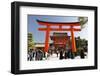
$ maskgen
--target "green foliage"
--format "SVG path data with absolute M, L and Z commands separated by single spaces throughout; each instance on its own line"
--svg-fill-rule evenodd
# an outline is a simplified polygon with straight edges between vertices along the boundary
M 28 33 L 28 50 L 33 48 L 34 46 L 33 38 L 32 33 Z
M 84 47 L 88 47 L 88 41 L 86 39 L 82 39 L 79 37 L 76 38 L 76 42 L 77 54 L 79 55 L 82 49 L 83 51 Z
M 81 28 L 84 28 L 86 23 L 88 22 L 88 18 L 86 17 L 79 17 L 79 21 L 80 21 Z
M 79 37 L 77 37 L 76 40 L 76 47 L 79 48 L 85 46 L 87 46 L 87 40 L 86 39 L 82 39 Z

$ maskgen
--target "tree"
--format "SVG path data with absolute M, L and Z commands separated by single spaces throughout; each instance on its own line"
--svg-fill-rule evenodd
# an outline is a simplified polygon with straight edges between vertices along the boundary
M 75 38 L 76 42 L 77 54 L 81 54 L 80 53 L 82 49 L 84 52 L 87 52 L 88 42 L 86 39 L 82 39 L 79 37 L 77 37 Z
M 28 50 L 33 49 L 34 45 L 32 33 L 28 33 Z
M 88 17 L 79 17 L 80 24 L 82 29 L 86 26 L 85 25 L 88 21 Z

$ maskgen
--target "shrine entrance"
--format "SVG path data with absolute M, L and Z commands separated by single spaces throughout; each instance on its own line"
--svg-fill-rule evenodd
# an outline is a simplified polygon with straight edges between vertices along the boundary
M 50 37 L 53 42 L 53 46 L 54 44 L 55 48 L 61 48 L 66 49 L 66 47 L 67 43 L 69 47 L 70 45 L 70 35 L 69 37 L 67 33 L 62 33 L 54 32 L 52 36 L 50 36 Z
M 80 23 L 78 22 L 66 22 L 68 23 L 60 22 L 50 22 L 37 20 L 38 24 L 41 25 L 46 26 L 46 28 L 38 28 L 39 31 L 45 31 L 46 35 L 45 36 L 45 49 L 44 47 L 45 52 L 48 52 L 49 44 L 49 39 L 51 30 L 52 31 L 70 31 L 71 35 L 71 39 L 72 41 L 70 42 L 72 42 L 71 46 L 72 44 L 71 49 L 72 47 L 72 52 L 76 52 L 76 45 L 74 36 L 74 32 L 77 31 L 81 31 L 81 29 L 79 28 L 74 28 L 74 26 L 80 26 Z M 62 26 L 70 26 L 70 28 L 62 28 Z M 60 28 L 53 28 L 50 26 L 57 26 Z

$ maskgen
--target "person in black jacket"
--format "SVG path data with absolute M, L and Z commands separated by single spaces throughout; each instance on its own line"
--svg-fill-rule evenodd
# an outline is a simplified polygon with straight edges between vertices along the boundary
M 64 56 L 65 59 L 67 59 L 67 51 L 65 51 Z
M 60 59 L 59 57 L 60 60 L 63 59 L 63 51 L 61 49 L 60 54 Z
M 81 59 L 84 59 L 85 57 L 84 51 L 85 50 L 81 49 L 80 54 Z

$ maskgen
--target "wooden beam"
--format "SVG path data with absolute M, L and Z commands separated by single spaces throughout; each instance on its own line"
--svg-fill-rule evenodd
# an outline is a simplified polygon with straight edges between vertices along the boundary
M 48 26 L 46 25 L 53 26 L 63 26 L 61 25 L 66 26 L 80 26 L 80 22 L 54 22 L 42 21 L 37 20 L 38 24 L 41 25 Z
M 51 28 L 48 30 L 53 31 L 71 31 L 71 28 L 65 28 L 67 29 L 63 28 L 62 29 L 60 28 Z M 38 28 L 39 31 L 47 31 L 47 28 Z M 79 29 L 76 28 L 73 28 L 73 31 L 81 31 L 81 29 L 77 28 Z
M 47 28 L 45 38 L 45 49 L 44 47 L 45 52 L 48 52 L 49 44 L 49 39 L 50 31 L 50 27 L 48 25 Z
M 71 31 L 72 43 L 72 52 L 76 52 L 76 44 L 74 36 L 74 32 L 73 27 Z
M 55 23 L 57 24 L 53 23 L 47 23 L 38 22 L 39 25 L 47 26 L 49 24 L 49 26 L 63 26 L 61 25 L 66 26 L 80 26 L 80 23 Z

